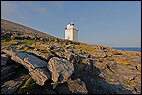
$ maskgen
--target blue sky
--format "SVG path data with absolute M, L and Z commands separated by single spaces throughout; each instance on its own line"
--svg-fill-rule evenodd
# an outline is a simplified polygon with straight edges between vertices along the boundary
M 2 1 L 1 4 L 1 18 L 21 24 L 40 31 L 51 35 L 59 38 L 64 39 L 64 29 L 68 23 L 69 24 L 72 20 L 75 24 L 75 28 L 79 29 L 79 41 L 91 44 L 107 46 L 114 47 L 141 47 L 141 1 Z

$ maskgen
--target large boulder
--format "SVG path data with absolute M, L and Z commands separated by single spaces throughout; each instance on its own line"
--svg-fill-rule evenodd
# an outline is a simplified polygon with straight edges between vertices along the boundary
M 9 51 L 7 50 L 3 50 L 3 52 L 4 52 L 11 56 L 11 59 L 18 63 L 22 64 L 24 67 L 28 69 L 30 73 L 29 73 L 36 82 L 36 83 L 40 85 L 44 85 L 44 84 L 46 81 L 47 80 L 50 78 L 50 74 L 48 72 L 46 68 L 47 64 L 48 63 L 38 58 L 37 57 L 24 52 L 18 52 L 13 50 Z
M 51 73 L 52 79 L 55 84 L 62 83 L 66 82 L 70 76 L 71 76 L 74 71 L 73 63 L 72 63 L 69 61 L 61 58 L 55 57 L 54 57 L 50 59 L 48 63 L 47 68 L 49 69 Z

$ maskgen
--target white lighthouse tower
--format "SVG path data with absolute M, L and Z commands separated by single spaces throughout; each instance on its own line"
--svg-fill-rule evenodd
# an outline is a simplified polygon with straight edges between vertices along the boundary
M 65 39 L 76 41 L 78 41 L 78 32 L 79 30 L 74 27 L 74 23 L 72 21 L 71 23 L 67 25 L 68 26 L 64 28 L 65 32 Z

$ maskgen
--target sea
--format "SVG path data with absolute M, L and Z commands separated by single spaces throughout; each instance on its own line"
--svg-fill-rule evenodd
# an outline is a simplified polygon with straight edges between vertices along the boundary
M 141 52 L 141 47 L 112 47 L 113 49 L 122 50 L 133 51 L 137 51 Z

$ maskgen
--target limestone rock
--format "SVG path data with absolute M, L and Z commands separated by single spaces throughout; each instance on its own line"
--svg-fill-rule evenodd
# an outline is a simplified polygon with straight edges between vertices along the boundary
M 88 94 L 88 92 L 87 88 L 85 84 L 80 78 L 75 79 L 71 79 L 71 77 L 68 81 L 62 84 L 59 84 L 54 90 L 59 94 Z
M 29 50 L 26 52 L 31 53 L 32 53 L 47 60 L 49 60 L 51 56 L 50 54 L 39 51 Z
M 68 82 L 67 80 L 69 89 L 72 93 L 83 94 L 87 94 L 88 92 L 88 91 L 84 82 L 82 81 L 80 81 L 82 80 L 78 78 L 75 80 L 68 80 Z
M 4 50 L 2 51 L 10 55 L 12 60 L 16 61 L 16 62 L 21 64 L 25 66 L 24 67 L 28 69 L 30 73 L 30 74 L 35 81 L 40 85 L 44 85 L 45 81 L 49 79 L 50 77 L 50 76 L 46 68 L 47 64 L 48 63 L 44 61 L 36 57 L 37 56 L 29 55 L 28 53 L 22 52 L 12 51 Z
M 8 65 L 10 66 L 5 66 L 1 68 L 1 80 L 3 80 L 7 78 L 16 73 L 14 70 L 12 65 Z
M 80 61 L 80 57 L 79 56 L 74 54 L 70 52 L 56 52 L 56 56 L 57 55 L 62 58 L 65 58 L 70 61 L 70 62 L 75 63 Z
M 42 68 L 38 68 L 36 69 L 32 70 L 34 69 L 29 69 L 29 73 L 36 82 L 36 83 L 40 85 L 44 85 L 45 81 L 49 79 L 50 78 L 50 74 L 48 72 L 46 68 L 40 69 Z
M 102 50 L 95 50 L 92 52 L 90 52 L 90 54 L 96 57 L 105 57 L 106 55 L 104 51 Z
M 4 85 L 0 86 L 2 87 L 1 92 L 1 94 L 13 94 L 18 88 L 22 83 L 21 81 L 10 80 L 10 81 L 5 82 Z
M 5 66 L 7 63 L 9 56 L 6 54 L 1 54 L 1 66 Z
M 17 48 L 19 50 L 21 50 L 25 48 L 25 47 L 29 47 L 27 48 L 31 47 L 27 45 L 22 44 L 24 45 L 18 45 Z
M 72 63 L 67 60 L 61 58 L 55 57 L 54 57 L 50 59 L 48 63 L 47 68 L 50 70 L 53 82 L 56 83 L 63 83 L 67 81 L 70 76 L 71 76 L 74 71 L 74 68 Z

